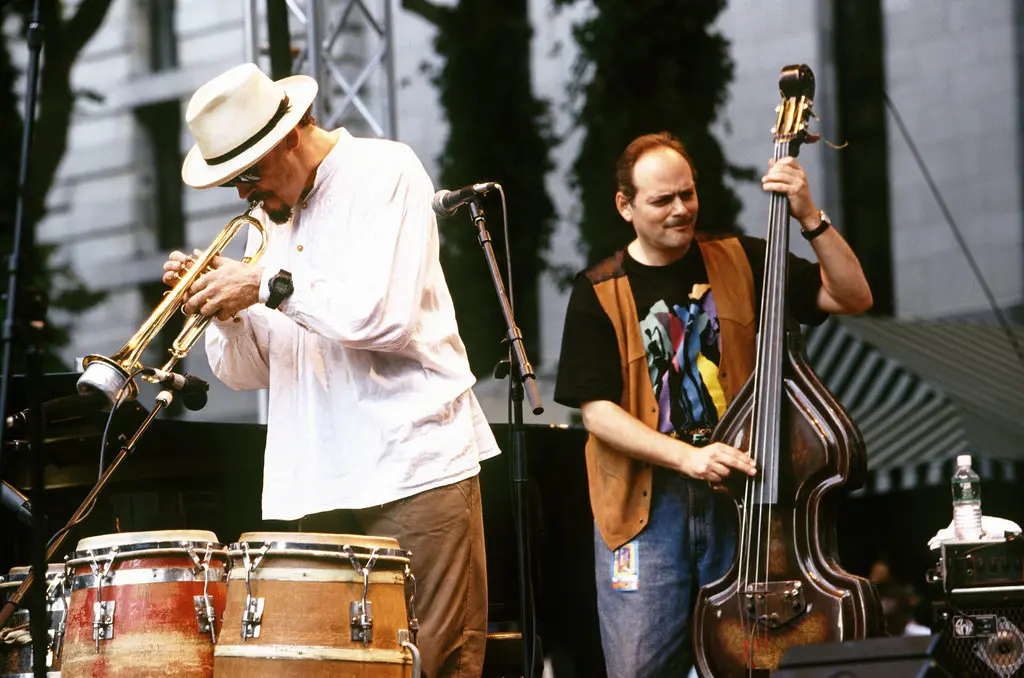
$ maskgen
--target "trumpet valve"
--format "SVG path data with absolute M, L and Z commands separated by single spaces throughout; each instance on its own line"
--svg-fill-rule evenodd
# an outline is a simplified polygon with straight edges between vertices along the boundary
M 185 276 L 189 272 L 196 261 L 194 257 L 190 255 L 181 263 L 179 268 L 176 273 L 176 275 L 179 280 Z

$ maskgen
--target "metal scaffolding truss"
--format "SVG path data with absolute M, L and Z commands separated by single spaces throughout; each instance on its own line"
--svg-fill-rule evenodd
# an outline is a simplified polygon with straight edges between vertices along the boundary
M 318 82 L 320 90 L 312 111 L 322 126 L 328 129 L 343 125 L 357 133 L 374 135 L 383 138 L 394 138 L 396 133 L 395 86 L 393 53 L 391 0 L 284 0 L 287 10 L 292 56 L 292 73 L 306 73 Z M 243 0 L 245 11 L 246 57 L 254 61 L 266 52 L 266 3 L 276 0 Z

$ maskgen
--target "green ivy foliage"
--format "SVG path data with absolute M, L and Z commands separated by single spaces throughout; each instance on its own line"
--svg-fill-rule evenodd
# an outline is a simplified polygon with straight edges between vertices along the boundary
M 726 4 L 724 0 L 592 0 L 593 12 L 573 29 L 580 51 L 571 92 L 578 126 L 582 128 L 582 146 L 573 166 L 572 180 L 581 197 L 580 240 L 589 264 L 600 260 L 626 245 L 635 236 L 631 227 L 619 217 L 614 205 L 616 160 L 631 140 L 643 134 L 669 130 L 683 141 L 694 161 L 700 205 L 699 229 L 710 232 L 739 231 L 736 219 L 742 205 L 727 180 L 753 180 L 754 170 L 729 164 L 710 128 L 726 99 L 733 72 L 728 41 L 711 27 Z M 556 5 L 572 5 L 578 0 L 554 0 Z
M 539 332 L 539 279 L 546 266 L 544 255 L 554 226 L 555 212 L 544 181 L 552 166 L 549 153 L 554 143 L 550 130 L 548 104 L 534 96 L 531 81 L 530 49 L 532 33 L 526 0 L 463 0 L 451 8 L 424 1 L 404 0 L 403 5 L 437 26 L 435 48 L 443 63 L 435 72 L 425 69 L 436 85 L 450 128 L 440 160 L 440 184 L 450 189 L 483 181 L 499 181 L 507 193 L 516 321 L 523 332 L 531 359 L 536 360 Z M 468 208 L 463 208 L 453 217 L 439 221 L 442 241 L 441 258 L 474 373 L 481 379 L 490 374 L 496 362 L 508 355 L 502 342 L 507 329 Z M 505 254 L 500 200 L 494 192 L 482 201 L 500 268 L 504 274 Z

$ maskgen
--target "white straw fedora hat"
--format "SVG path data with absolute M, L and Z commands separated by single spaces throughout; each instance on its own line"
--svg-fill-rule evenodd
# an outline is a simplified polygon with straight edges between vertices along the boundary
M 182 168 L 182 178 L 185 183 L 196 188 L 205 188 L 220 185 L 258 162 L 295 127 L 315 98 L 318 88 L 316 80 L 304 75 L 291 76 L 274 82 L 254 64 L 248 63 L 232 68 L 200 87 L 192 97 L 186 112 L 186 122 L 196 142 L 185 158 Z

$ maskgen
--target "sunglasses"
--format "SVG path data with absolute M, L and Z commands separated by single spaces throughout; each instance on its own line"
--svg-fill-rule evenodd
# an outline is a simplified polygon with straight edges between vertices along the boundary
M 241 185 L 257 183 L 261 178 L 261 172 L 257 164 L 242 172 L 226 182 L 219 185 L 221 187 L 232 188 Z

